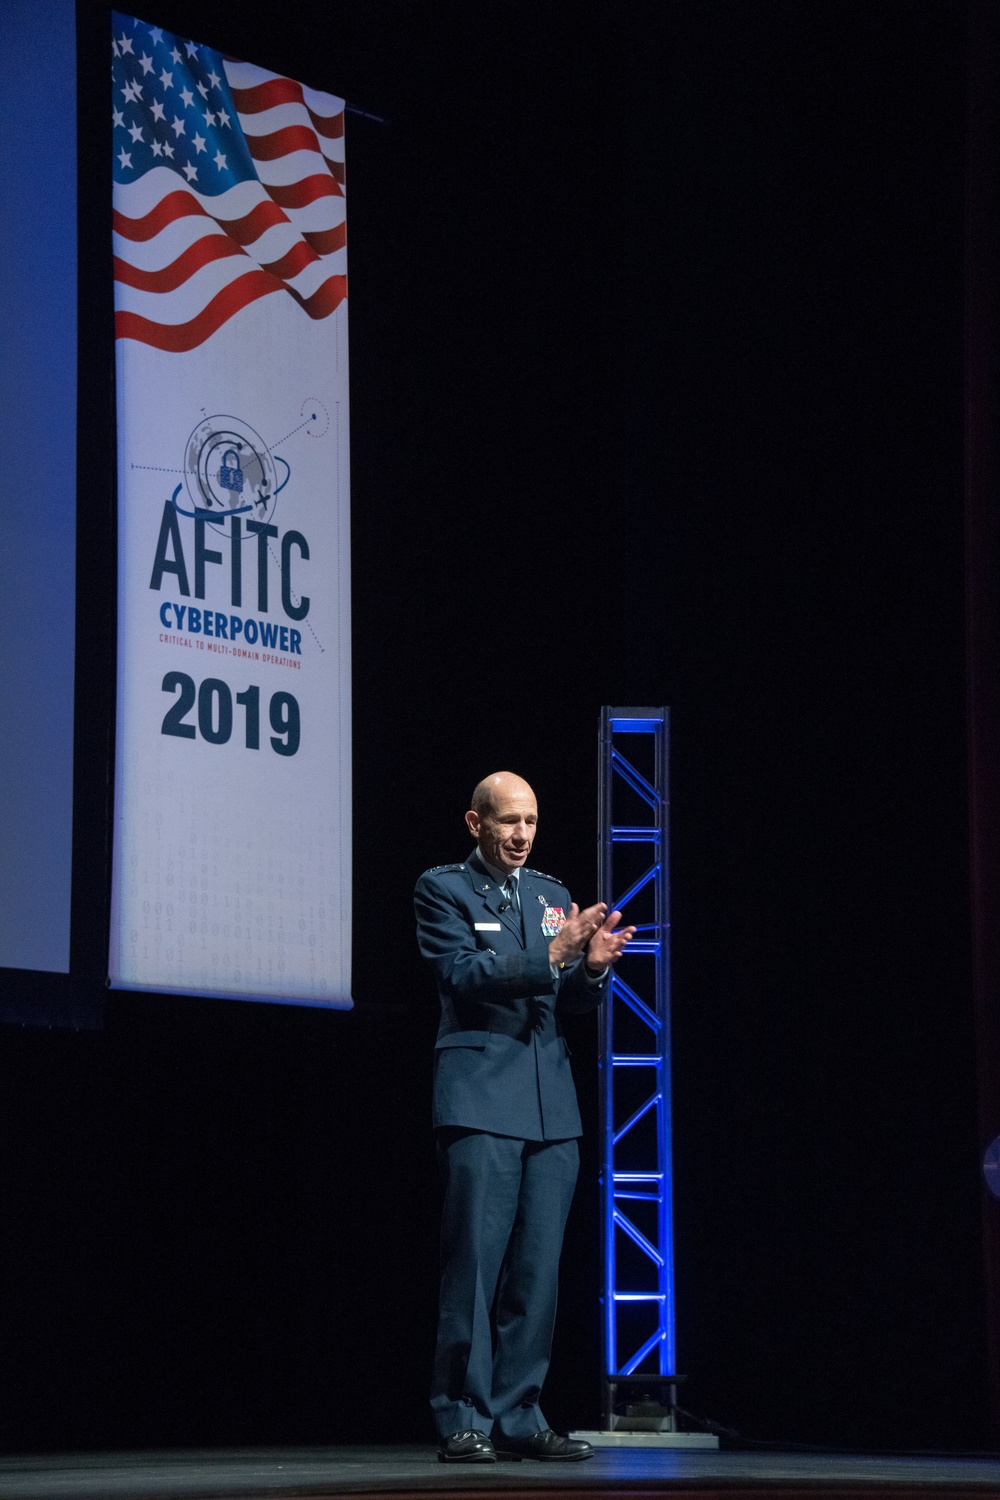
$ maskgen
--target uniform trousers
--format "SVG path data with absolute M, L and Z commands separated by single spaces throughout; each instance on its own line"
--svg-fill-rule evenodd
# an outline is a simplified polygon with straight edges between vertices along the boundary
M 515 1437 L 529 1436 L 548 1427 L 538 1401 L 549 1363 L 557 1300 L 558 1267 L 563 1235 L 578 1171 L 579 1159 L 577 1140 L 535 1141 L 452 1128 L 437 1131 L 438 1156 L 444 1184 L 441 1249 L 441 1294 L 431 1404 L 438 1432 L 443 1436 L 470 1428 Z

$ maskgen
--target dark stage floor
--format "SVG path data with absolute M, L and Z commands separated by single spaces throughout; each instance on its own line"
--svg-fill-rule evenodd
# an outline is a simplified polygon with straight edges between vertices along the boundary
M 484 1491 L 525 1500 L 554 1491 L 591 1500 L 622 1500 L 631 1491 L 653 1495 L 680 1490 L 697 1491 L 700 1500 L 713 1496 L 824 1496 L 824 1500 L 851 1500 L 885 1494 L 896 1500 L 930 1492 L 951 1497 L 1000 1494 L 1000 1457 L 851 1457 L 840 1455 L 606 1449 L 582 1464 L 507 1463 L 487 1466 L 441 1465 L 433 1448 L 377 1448 L 289 1449 L 159 1452 L 0 1459 L 0 1500 L 161 1500 L 224 1497 L 228 1500 L 255 1500 L 259 1497 L 309 1497 L 446 1492 L 452 1500 Z

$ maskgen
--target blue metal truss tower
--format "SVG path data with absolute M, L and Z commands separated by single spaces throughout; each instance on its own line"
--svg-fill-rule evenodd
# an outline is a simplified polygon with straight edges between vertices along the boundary
M 599 898 L 623 912 L 623 921 L 639 930 L 613 972 L 610 996 L 604 1007 L 601 1040 L 602 1223 L 604 1247 L 603 1327 L 606 1430 L 615 1426 L 613 1407 L 617 1385 L 643 1375 L 663 1384 L 676 1375 L 675 1355 L 672 1199 L 670 1050 L 668 709 L 602 708 L 600 730 Z

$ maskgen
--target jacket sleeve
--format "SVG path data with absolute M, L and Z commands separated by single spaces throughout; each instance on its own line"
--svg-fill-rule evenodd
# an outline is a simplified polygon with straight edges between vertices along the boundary
M 420 953 L 432 966 L 441 994 L 461 1003 L 467 1002 L 513 1010 L 528 997 L 554 994 L 557 987 L 549 966 L 547 944 L 500 954 L 478 948 L 469 912 L 465 911 L 458 896 L 439 878 L 424 874 L 417 883 L 414 897 Z
M 592 979 L 586 973 L 585 962 L 582 958 L 564 972 L 559 988 L 558 1001 L 558 1009 L 569 1013 L 578 1014 L 585 1013 L 597 1008 L 608 995 L 610 988 L 610 969 L 599 982 Z

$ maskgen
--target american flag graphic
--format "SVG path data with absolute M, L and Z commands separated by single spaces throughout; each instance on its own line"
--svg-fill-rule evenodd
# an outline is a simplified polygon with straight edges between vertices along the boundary
M 113 16 L 113 144 L 116 337 L 135 339 L 165 351 L 183 352 L 202 344 L 249 303 L 273 293 L 291 296 L 313 320 L 328 317 L 346 296 L 346 211 L 344 194 L 343 101 L 116 12 Z

